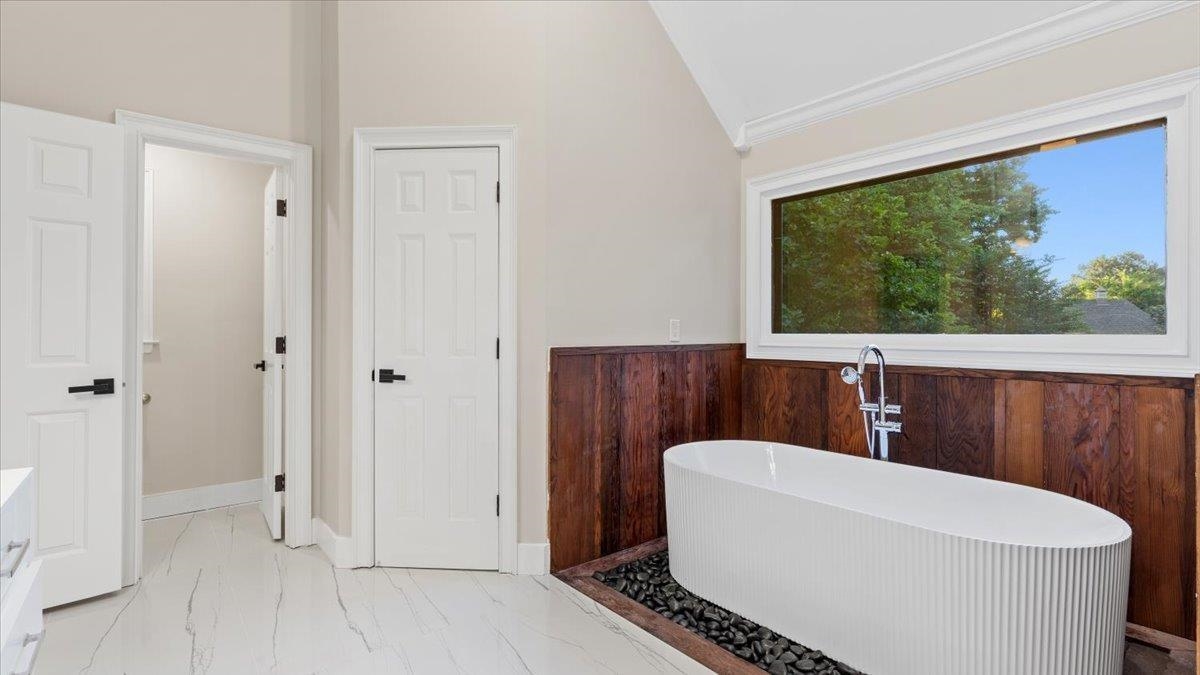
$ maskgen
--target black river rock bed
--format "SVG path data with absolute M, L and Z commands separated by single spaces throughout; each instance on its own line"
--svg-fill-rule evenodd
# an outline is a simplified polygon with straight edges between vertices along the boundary
M 678 584 L 670 574 L 666 550 L 618 566 L 604 572 L 596 572 L 593 577 L 599 581 L 772 675 L 858 675 L 860 671 L 827 657 L 820 651 L 802 645 L 691 593 Z

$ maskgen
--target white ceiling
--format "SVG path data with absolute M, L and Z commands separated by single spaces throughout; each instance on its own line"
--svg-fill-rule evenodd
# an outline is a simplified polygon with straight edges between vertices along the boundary
M 701 0 L 649 0 L 652 6 L 734 144 L 741 146 L 860 107 L 956 78 L 949 69 L 977 71 L 1100 32 L 1188 3 L 1164 2 L 1133 3 L 1064 1 L 1022 2 L 985 0 L 927 1 L 813 1 L 801 2 Z

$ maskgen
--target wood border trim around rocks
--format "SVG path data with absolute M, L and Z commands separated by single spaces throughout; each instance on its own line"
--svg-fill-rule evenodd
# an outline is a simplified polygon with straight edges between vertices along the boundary
M 667 539 L 662 537 L 599 559 L 560 571 L 555 576 L 572 587 L 706 667 L 723 675 L 762 675 L 762 670 L 695 633 L 691 632 L 643 605 L 592 578 L 593 574 L 667 549 Z

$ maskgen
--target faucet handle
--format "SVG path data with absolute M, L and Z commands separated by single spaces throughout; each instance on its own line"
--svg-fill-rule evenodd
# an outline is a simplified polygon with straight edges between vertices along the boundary
M 897 404 L 885 404 L 885 414 L 897 414 L 897 415 L 901 413 L 901 406 Z
M 883 431 L 889 433 L 900 433 L 902 429 L 902 423 L 897 421 L 892 421 L 882 422 L 876 421 L 874 424 L 874 428 L 879 431 Z
M 879 408 L 878 404 L 874 403 L 862 403 L 859 407 L 860 410 L 864 412 L 879 413 Z

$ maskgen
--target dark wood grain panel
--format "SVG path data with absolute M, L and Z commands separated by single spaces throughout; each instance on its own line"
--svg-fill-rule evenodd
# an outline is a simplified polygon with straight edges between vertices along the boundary
M 619 515 L 623 510 L 623 492 L 621 488 L 621 399 L 624 374 L 624 361 L 619 355 L 599 354 L 594 356 L 583 356 L 593 360 L 595 364 L 593 403 L 596 413 L 593 417 L 595 426 L 589 438 L 596 444 L 592 469 L 594 483 L 599 491 L 599 499 L 596 508 L 600 554 L 621 549 L 620 524 Z
M 701 356 L 707 365 L 709 377 L 705 384 L 705 409 L 709 419 L 709 425 L 704 434 L 696 436 L 691 440 L 722 439 L 733 439 L 742 438 L 741 427 L 743 401 L 742 384 L 742 370 L 745 360 L 744 348 L 740 346 L 736 349 L 728 349 L 703 352 Z
M 825 398 L 825 375 L 823 371 L 804 368 L 760 368 L 750 362 L 743 367 L 743 385 L 748 405 L 743 406 L 742 416 L 743 438 L 780 442 L 811 447 L 822 447 L 825 442 L 825 422 L 824 407 L 821 403 Z
M 742 378 L 743 404 L 741 412 L 742 419 L 741 426 L 743 438 L 751 440 L 769 440 L 771 423 L 769 418 L 778 416 L 782 407 L 775 398 L 783 380 L 783 374 L 786 369 L 780 368 L 764 368 L 751 361 L 744 364 Z
M 1130 622 L 1145 625 L 1154 620 L 1157 629 L 1178 635 L 1184 635 L 1194 623 L 1195 547 L 1176 545 L 1194 538 L 1194 509 L 1188 509 L 1187 491 L 1190 475 L 1186 452 L 1179 451 L 1188 444 L 1186 418 L 1178 412 L 1187 408 L 1186 394 L 1180 390 L 1145 387 L 1121 387 L 1120 394 L 1121 490 L 1120 501 L 1126 517 L 1134 531 L 1131 585 L 1139 591 L 1131 596 L 1128 613 Z M 1164 624 L 1162 617 L 1171 617 Z
M 601 513 L 599 496 L 603 490 L 598 478 L 600 444 L 594 436 L 601 424 L 597 421 L 596 357 L 590 355 L 567 359 L 557 359 L 552 362 L 550 397 L 550 443 L 548 453 L 548 487 L 551 503 L 557 507 L 550 510 L 548 521 L 549 537 L 554 544 L 551 549 L 552 567 L 562 567 L 598 556 L 601 544 Z
M 937 402 L 937 469 L 981 477 L 991 477 L 994 469 L 994 446 L 993 433 L 995 388 L 991 381 L 978 378 L 954 377 L 937 378 L 936 394 Z
M 1122 516 L 1119 485 L 1120 463 L 1118 427 L 1119 415 L 1119 388 L 1107 385 L 1047 383 L 1045 387 L 1045 409 L 1044 454 L 1046 466 L 1045 488 L 1098 505 Z
M 619 515 L 620 549 L 631 547 L 658 536 L 658 510 L 663 488 L 659 479 L 661 459 L 661 427 L 665 422 L 660 404 L 658 360 L 654 353 L 637 353 L 625 356 L 620 401 L 620 439 L 621 451 L 618 458 L 620 469 L 621 511 Z
M 896 376 L 901 408 L 902 432 L 896 439 L 891 453 L 893 462 L 936 469 L 938 442 L 937 419 L 937 378 L 927 375 L 901 374 Z

